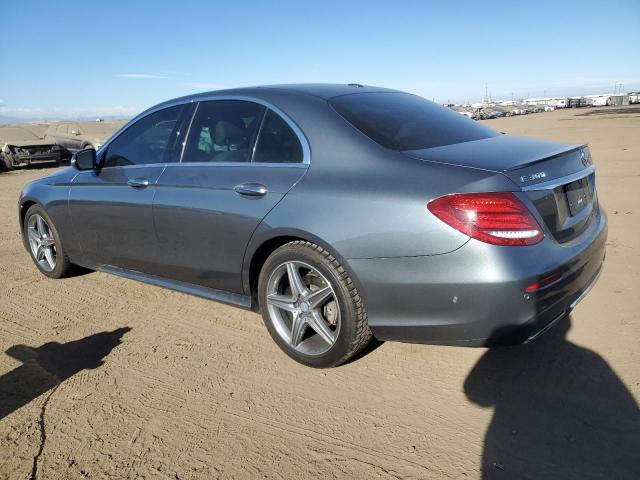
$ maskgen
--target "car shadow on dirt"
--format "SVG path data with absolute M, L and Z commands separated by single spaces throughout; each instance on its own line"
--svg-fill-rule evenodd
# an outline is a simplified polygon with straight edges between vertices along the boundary
M 122 342 L 123 335 L 130 331 L 130 327 L 123 327 L 115 330 L 102 332 L 77 340 L 65 343 L 49 342 L 37 347 L 31 347 L 24 345 L 16 345 L 9 348 L 5 353 L 15 359 L 21 361 L 22 365 L 0 376 L 0 420 L 76 374 L 84 370 L 99 368 L 104 362 L 104 358 L 110 354 L 112 350 Z
M 469 399 L 478 405 L 494 408 L 493 417 L 485 435 L 482 468 L 482 479 L 587 479 L 594 478 L 637 479 L 640 471 L 640 411 L 634 398 L 604 359 L 593 351 L 569 342 L 566 337 L 571 325 L 571 318 L 566 318 L 539 339 L 527 345 L 490 349 L 482 356 L 465 380 L 464 390 Z

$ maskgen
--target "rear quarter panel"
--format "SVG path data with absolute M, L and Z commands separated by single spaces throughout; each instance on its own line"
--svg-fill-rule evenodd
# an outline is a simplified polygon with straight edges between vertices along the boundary
M 513 190 L 513 183 L 501 175 L 475 170 L 423 163 L 399 155 L 390 162 L 393 166 L 382 172 L 370 171 L 327 174 L 315 173 L 312 166 L 308 174 L 265 218 L 261 227 L 267 229 L 293 229 L 309 233 L 329 244 L 345 259 L 437 255 L 451 252 L 466 243 L 469 237 L 446 225 L 430 213 L 425 205 L 432 199 L 449 193 L 465 191 Z
M 293 236 L 311 241 L 330 251 L 349 271 L 357 283 L 357 279 L 349 267 L 349 261 L 356 259 L 442 255 L 456 250 L 468 242 L 469 237 L 448 226 L 431 214 L 425 206 L 431 199 L 453 192 L 514 190 L 514 184 L 503 175 L 465 168 L 425 163 L 399 155 L 394 166 L 385 172 L 337 172 L 330 174 L 314 171 L 313 161 L 308 173 L 263 220 L 256 230 L 248 246 L 244 264 L 244 287 L 249 292 L 248 267 L 255 251 L 266 241 L 277 236 Z

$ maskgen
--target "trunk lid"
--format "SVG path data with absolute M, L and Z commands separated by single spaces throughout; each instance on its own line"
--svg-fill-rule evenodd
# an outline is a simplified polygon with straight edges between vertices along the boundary
M 522 197 L 529 200 L 553 237 L 560 243 L 568 242 L 576 238 L 588 227 L 599 212 L 595 187 L 595 174 L 588 148 L 584 145 L 569 145 L 508 135 L 499 135 L 490 138 L 428 149 L 405 151 L 406 155 L 420 160 L 454 165 L 496 172 L 504 175 L 511 179 Z

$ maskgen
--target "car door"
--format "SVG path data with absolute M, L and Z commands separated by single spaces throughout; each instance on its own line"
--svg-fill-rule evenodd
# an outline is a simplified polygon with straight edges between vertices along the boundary
M 68 133 L 69 151 L 75 152 L 81 149 L 84 141 L 82 137 L 83 132 L 79 124 L 75 123 L 69 123 L 68 126 Z
M 68 123 L 61 123 L 56 126 L 55 135 L 55 142 L 67 150 L 71 150 L 68 135 Z
M 179 129 L 182 113 L 189 108 L 179 105 L 156 111 L 142 118 L 130 126 L 108 144 L 101 154 L 97 170 L 81 171 L 74 179 L 70 188 L 69 208 L 75 235 L 87 265 L 97 267 L 105 265 L 143 272 L 148 271 L 155 262 L 156 238 L 153 222 L 152 206 L 156 183 L 167 163 L 177 159 L 173 146 L 179 138 Z
M 182 156 L 182 162 L 168 165 L 158 181 L 154 205 L 154 217 L 162 260 L 158 265 L 157 274 L 201 286 L 242 294 L 241 270 L 244 252 L 253 232 L 264 217 L 303 176 L 308 166 L 308 147 L 303 148 L 304 138 L 291 121 L 263 105 L 253 102 L 234 100 L 213 100 L 199 103 L 194 115 Z

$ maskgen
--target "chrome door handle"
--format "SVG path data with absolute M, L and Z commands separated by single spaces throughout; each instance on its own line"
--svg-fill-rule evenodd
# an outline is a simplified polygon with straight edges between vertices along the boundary
M 134 188 L 144 188 L 148 186 L 149 186 L 149 180 L 145 178 L 132 178 L 134 179 L 129 179 L 127 182 L 128 185 Z
M 235 192 L 241 195 L 252 196 L 257 197 L 266 195 L 268 192 L 267 188 L 263 185 L 258 183 L 247 183 L 243 184 L 235 185 L 234 190 Z

